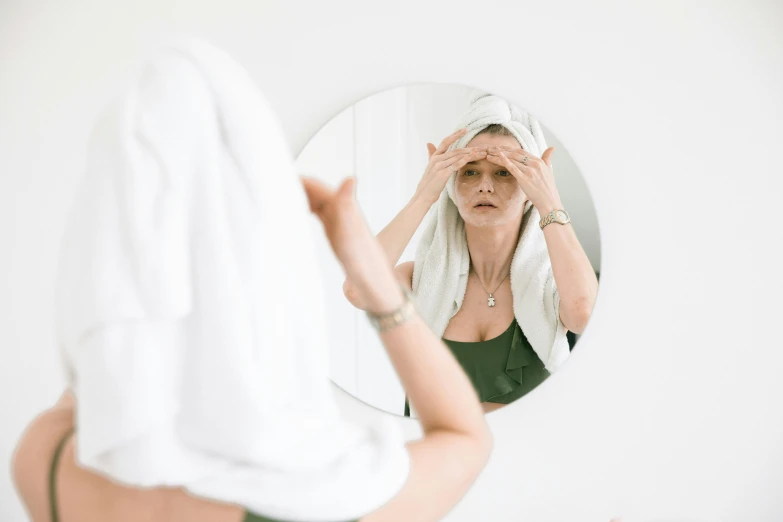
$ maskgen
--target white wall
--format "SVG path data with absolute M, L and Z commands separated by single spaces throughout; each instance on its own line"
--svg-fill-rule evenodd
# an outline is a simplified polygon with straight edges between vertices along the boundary
M 87 131 L 97 110 L 164 28 L 191 29 L 233 53 L 247 66 L 278 110 L 294 153 L 333 115 L 365 95 L 406 82 L 463 82 L 521 100 L 564 142 L 588 181 L 603 234 L 601 294 L 589 329 L 568 364 L 527 398 L 488 416 L 496 440 L 493 461 L 448 521 L 605 521 L 619 513 L 628 521 L 778 521 L 783 519 L 783 379 L 783 352 L 777 329 L 783 285 L 778 210 L 782 192 L 779 150 L 783 137 L 783 6 L 772 2 L 656 3 L 560 0 L 545 2 L 397 2 L 384 9 L 375 3 L 343 0 L 307 4 L 227 1 L 140 0 L 121 6 L 98 1 L 6 2 L 0 4 L 0 333 L 0 460 L 5 462 L 24 423 L 57 397 L 63 385 L 52 337 L 51 301 L 55 252 L 72 187 L 81 170 Z M 0 475 L 0 521 L 25 520 L 5 473 Z M 338 393 L 347 414 L 367 420 L 381 414 Z M 415 424 L 399 421 L 414 435 Z

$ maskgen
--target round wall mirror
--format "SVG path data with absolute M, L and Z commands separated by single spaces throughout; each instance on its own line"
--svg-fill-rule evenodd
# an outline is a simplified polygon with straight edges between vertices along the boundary
M 528 394 L 557 370 L 576 348 L 592 307 L 573 302 L 579 285 L 598 284 L 601 253 L 596 213 L 586 183 L 566 148 L 549 129 L 513 101 L 461 85 L 427 84 L 394 88 L 365 98 L 334 117 L 315 134 L 296 159 L 299 173 L 317 177 L 335 186 L 348 175 L 357 177 L 357 199 L 373 232 L 379 236 L 402 283 L 411 289 L 418 309 L 464 368 L 489 413 Z M 344 292 L 345 276 L 320 231 L 316 236 L 326 289 L 331 378 L 338 386 L 365 403 L 396 415 L 416 415 L 375 331 L 361 308 L 354 306 Z M 576 277 L 574 265 L 583 267 Z M 553 186 L 545 187 L 548 175 Z

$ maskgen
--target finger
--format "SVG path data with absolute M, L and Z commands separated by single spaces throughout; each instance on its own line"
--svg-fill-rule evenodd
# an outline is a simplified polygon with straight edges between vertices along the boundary
M 434 153 L 443 154 L 449 147 L 461 137 L 467 133 L 467 129 L 461 129 L 448 136 L 444 139 Z
M 505 166 L 502 159 L 499 155 L 491 154 L 489 154 L 486 159 L 490 162 L 497 165 L 501 166 Z
M 458 167 L 454 166 L 458 163 L 465 164 L 483 159 L 487 157 L 487 152 L 483 150 L 477 150 L 469 153 L 459 154 L 439 162 L 434 165 L 434 170 L 439 171 L 450 167 L 453 170 Z
M 427 143 L 428 154 L 430 158 L 431 157 L 432 157 L 436 150 L 436 149 L 435 145 L 431 143 Z
M 551 157 L 554 151 L 554 147 L 550 147 L 544 151 L 541 158 L 545 164 L 551 167 L 552 166 Z
M 519 179 L 523 174 L 522 168 L 525 167 L 518 166 L 506 156 L 504 152 L 500 151 L 498 155 L 493 155 L 491 154 L 487 156 L 487 160 L 493 163 L 497 164 L 506 168 L 515 178 Z
M 334 191 L 321 181 L 314 178 L 304 177 L 300 177 L 301 181 L 307 197 L 309 206 L 312 212 L 316 212 L 322 208 L 324 204 L 334 196 Z
M 468 154 L 472 155 L 480 152 L 486 153 L 486 150 L 481 148 L 461 148 L 445 152 L 445 153 L 437 155 L 436 160 L 439 162 L 454 159 L 459 156 L 464 154 Z
M 523 152 L 527 153 L 527 151 L 519 146 L 515 147 L 507 146 L 487 146 L 488 150 L 498 152 L 496 151 L 513 152 Z
M 461 169 L 466 165 L 471 162 L 488 157 L 486 151 L 484 151 L 475 156 L 467 156 L 458 158 L 455 162 L 450 165 L 451 171 L 457 171 Z
M 433 170 L 438 171 L 448 167 L 460 158 L 468 156 L 473 156 L 477 154 L 476 152 L 466 151 L 464 148 L 459 150 L 451 151 L 449 153 L 437 156 L 438 161 L 433 164 Z
M 499 147 L 490 149 L 490 154 L 498 154 L 502 152 L 511 160 L 523 166 L 541 166 L 543 163 L 540 158 L 522 149 L 504 149 Z
M 337 191 L 337 196 L 342 200 L 348 200 L 353 199 L 357 179 L 353 176 L 349 176 L 342 183 Z
M 496 154 L 497 156 L 501 152 L 505 153 L 508 158 L 514 159 L 518 158 L 521 159 L 527 156 L 530 160 L 539 158 L 525 149 L 518 148 L 514 148 L 498 146 L 495 146 L 488 149 L 491 154 Z

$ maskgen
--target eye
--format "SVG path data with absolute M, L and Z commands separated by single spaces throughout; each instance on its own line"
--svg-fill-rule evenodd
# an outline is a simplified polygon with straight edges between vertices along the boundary
M 510 174 L 508 171 L 502 170 L 495 173 L 498 174 L 499 176 L 506 177 L 510 175 Z
M 473 170 L 466 170 L 464 173 L 465 176 L 472 176 L 478 174 L 477 171 Z

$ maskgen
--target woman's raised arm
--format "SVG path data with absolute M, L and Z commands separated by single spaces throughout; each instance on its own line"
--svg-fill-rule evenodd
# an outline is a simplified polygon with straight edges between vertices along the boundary
M 407 444 L 411 460 L 410 474 L 400 493 L 386 505 L 363 518 L 361 522 L 438 521 L 462 498 L 485 465 L 491 450 L 491 437 L 475 390 L 459 364 L 441 341 L 415 313 L 412 318 L 380 334 L 384 346 L 408 396 L 417 411 L 424 433 L 423 439 Z M 335 254 L 354 283 L 357 292 L 369 311 L 378 315 L 393 312 L 403 304 L 404 296 L 389 264 L 384 262 L 385 253 L 377 240 L 372 236 L 353 197 L 353 180 L 347 180 L 336 192 L 314 180 L 303 180 L 311 209 L 321 220 Z

